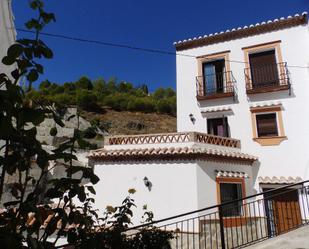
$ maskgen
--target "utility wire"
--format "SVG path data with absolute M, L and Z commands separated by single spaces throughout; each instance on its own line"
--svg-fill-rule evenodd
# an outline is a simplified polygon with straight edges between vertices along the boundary
M 194 58 L 198 57 L 195 55 L 185 54 L 181 53 L 173 52 L 165 50 L 154 49 L 148 48 L 139 47 L 123 44 L 109 42 L 96 40 L 87 39 L 83 38 L 75 37 L 59 34 L 48 33 L 44 32 L 40 32 L 40 35 L 50 37 L 63 39 L 76 41 L 80 42 L 89 43 L 106 46 L 120 48 L 128 49 L 146 52 L 160 54 L 176 56 L 181 56 Z M 16 30 L 21 32 L 28 33 L 36 33 L 33 31 L 29 30 L 20 28 L 16 28 Z M 309 66 L 288 65 L 288 67 L 309 69 Z M 248 64 L 248 62 L 235 60 L 226 60 L 226 61 L 234 63 Z

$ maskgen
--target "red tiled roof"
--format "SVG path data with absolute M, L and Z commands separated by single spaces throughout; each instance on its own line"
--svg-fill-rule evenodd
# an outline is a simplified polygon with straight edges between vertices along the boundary
M 234 28 L 230 30 L 222 31 L 218 33 L 195 37 L 191 39 L 174 42 L 177 51 L 208 45 L 212 44 L 241 38 L 259 34 L 287 28 L 300 25 L 307 24 L 308 21 L 307 16 L 307 12 L 301 14 L 296 14 L 293 16 L 289 16 L 286 18 L 282 17 L 279 19 L 270 20 L 266 22 L 258 23 L 247 26 L 242 27 Z
M 189 159 L 202 159 L 204 160 L 216 158 L 217 159 L 226 159 L 233 160 L 248 161 L 252 162 L 257 160 L 258 158 L 254 156 L 247 154 L 239 152 L 223 150 L 209 148 L 189 147 L 163 147 L 159 148 L 155 148 L 115 149 L 101 149 L 94 151 L 90 152 L 89 158 L 102 161 L 121 161 L 144 160 L 166 160 Z

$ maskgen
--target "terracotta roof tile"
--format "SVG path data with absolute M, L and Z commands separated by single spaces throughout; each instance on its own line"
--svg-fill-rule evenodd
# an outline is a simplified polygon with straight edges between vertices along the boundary
M 209 148 L 191 147 L 165 147 L 161 148 L 160 147 L 156 148 L 150 148 L 118 149 L 114 149 L 112 150 L 102 149 L 90 152 L 89 158 L 96 159 L 102 161 L 111 161 L 115 160 L 120 161 L 126 161 L 140 159 L 150 160 L 157 159 L 162 159 L 171 160 L 180 158 L 184 158 L 191 159 L 189 158 L 200 159 L 205 159 L 213 157 L 229 159 L 236 159 L 248 161 L 256 161 L 258 158 L 254 156 L 247 154 L 239 152 L 234 152 L 216 149 Z
M 192 38 L 178 41 L 173 43 L 178 51 L 205 45 L 236 39 L 244 37 L 281 29 L 299 25 L 307 23 L 307 12 L 303 12 L 302 14 L 296 14 L 293 16 L 289 16 L 286 18 L 282 17 L 279 19 L 270 20 L 259 23 L 253 24 L 247 26 L 230 29 L 221 32 Z
M 260 177 L 262 176 L 258 177 L 258 180 L 260 184 L 291 184 L 304 181 L 302 179 L 302 178 L 297 176 L 297 177 L 288 176 L 288 177 L 280 176 L 276 176 L 268 177 L 270 176 Z

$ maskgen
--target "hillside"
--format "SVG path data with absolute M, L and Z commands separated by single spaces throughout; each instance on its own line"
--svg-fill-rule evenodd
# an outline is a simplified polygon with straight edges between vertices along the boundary
M 176 92 L 171 88 L 158 88 L 153 92 L 149 92 L 146 84 L 138 85 L 124 81 L 118 81 L 112 78 L 106 81 L 102 78 L 96 80 L 92 80 L 84 76 L 76 81 L 61 83 L 50 82 L 46 80 L 40 83 L 39 87 L 33 89 L 27 93 L 28 98 L 38 103 L 50 105 L 54 104 L 60 109 L 67 110 L 70 106 L 76 109 L 76 113 L 78 113 L 89 122 L 88 137 L 94 137 L 94 126 L 108 134 L 114 135 L 117 134 L 134 134 L 151 133 L 176 132 Z
M 155 133 L 176 132 L 176 117 L 167 114 L 149 113 L 122 111 L 121 112 L 108 109 L 102 114 L 94 112 L 81 111 L 80 115 L 90 122 L 94 120 L 98 120 L 101 122 L 109 124 L 108 134 L 112 135 L 125 134 L 131 135 L 136 134 Z

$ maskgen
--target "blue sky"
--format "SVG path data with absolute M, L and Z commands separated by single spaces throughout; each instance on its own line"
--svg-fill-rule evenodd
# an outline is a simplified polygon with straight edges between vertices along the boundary
M 126 1 L 78 0 L 52 1 L 48 0 L 46 6 L 48 11 L 56 13 L 57 22 L 46 28 L 45 32 L 54 33 L 83 38 L 131 45 L 132 46 L 166 50 L 174 52 L 173 42 L 179 40 L 215 32 L 262 21 L 303 12 L 309 10 L 309 0 L 260 0 L 256 1 L 242 0 L 228 0 L 214 1 L 204 0 L 178 1 L 160 0 L 152 1 L 132 0 Z M 73 81 L 84 75 L 94 79 L 101 77 L 108 79 L 115 76 L 119 80 L 123 80 L 138 84 L 147 83 L 151 91 L 159 87 L 175 87 L 176 69 L 175 56 L 150 53 L 83 43 L 53 38 L 43 38 L 53 50 L 55 54 L 54 60 L 43 63 L 46 67 L 44 76 L 40 79 L 48 79 L 54 82 L 62 83 L 68 81 Z M 13 6 L 16 27 L 23 28 L 25 21 L 34 14 L 27 6 L 28 1 L 13 0 Z M 25 37 L 24 33 L 18 31 L 18 38 Z

